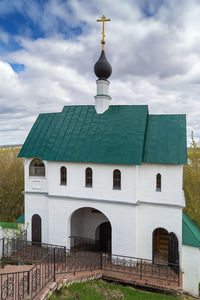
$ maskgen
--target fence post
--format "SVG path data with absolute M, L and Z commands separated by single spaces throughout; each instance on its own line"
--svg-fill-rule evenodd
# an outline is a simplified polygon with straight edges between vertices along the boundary
M 142 260 L 141 258 L 140 265 L 141 265 L 140 272 L 140 277 L 142 281 Z
M 103 267 L 103 253 L 101 251 L 100 256 L 100 268 L 102 271 Z
M 27 280 L 27 293 L 29 296 L 30 292 L 30 271 L 28 271 Z
M 56 255 L 55 249 L 54 247 L 53 250 L 53 280 L 55 283 L 56 279 L 56 260 L 55 253 Z
M 5 248 L 4 241 L 4 237 L 2 240 L 2 268 L 4 268 L 4 252 Z
M 75 277 L 75 250 L 71 253 L 73 253 L 73 265 L 74 275 Z
M 178 265 L 178 286 L 180 286 L 180 274 L 181 276 L 180 271 L 180 267 Z
M 66 253 L 67 255 L 66 251 L 66 247 L 64 247 L 64 255 L 65 259 L 64 261 L 65 269 L 65 273 L 66 271 Z

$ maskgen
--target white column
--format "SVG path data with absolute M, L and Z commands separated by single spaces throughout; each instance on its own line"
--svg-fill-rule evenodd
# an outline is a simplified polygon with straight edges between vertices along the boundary
M 109 108 L 110 102 L 112 98 L 109 95 L 109 86 L 110 82 L 107 80 L 98 80 L 96 81 L 97 85 L 97 95 L 93 98 L 95 98 L 95 108 L 97 113 L 100 114 L 107 110 Z

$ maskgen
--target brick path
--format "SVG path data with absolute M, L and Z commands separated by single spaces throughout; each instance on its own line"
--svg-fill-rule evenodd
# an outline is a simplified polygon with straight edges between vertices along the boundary
M 50 282 L 34 299 L 37 300 L 45 299 L 47 295 L 48 295 L 52 294 L 55 290 L 60 288 L 63 284 L 68 284 L 68 285 L 74 282 L 82 282 L 90 280 L 98 279 L 102 278 L 102 270 L 97 270 L 93 271 L 88 271 L 75 273 L 75 275 L 71 274 L 67 274 L 59 275 L 56 276 L 56 283 L 54 283 Z
M 27 271 L 33 267 L 33 265 L 7 265 L 3 268 L 0 268 L 0 274 L 10 273 L 12 272 L 16 272 Z
M 181 290 L 181 282 L 179 287 L 177 283 L 164 280 L 146 277 L 145 276 L 141 279 L 140 277 L 135 275 L 125 274 L 113 271 L 103 270 L 96 270 L 93 271 L 78 272 L 74 274 L 61 274 L 56 276 L 56 283 L 51 282 L 36 296 L 35 300 L 44 300 L 47 295 L 51 294 L 63 284 L 77 282 L 82 282 L 90 280 L 99 279 L 101 278 L 110 280 L 115 281 L 127 283 L 140 286 L 153 288 L 171 292 Z

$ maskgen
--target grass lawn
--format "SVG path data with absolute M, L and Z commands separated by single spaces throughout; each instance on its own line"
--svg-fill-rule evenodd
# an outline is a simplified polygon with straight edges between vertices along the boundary
M 133 289 L 135 288 L 127 287 L 113 283 L 108 283 L 101 280 L 97 281 L 90 281 L 83 283 L 74 283 L 67 288 L 63 288 L 59 291 L 54 293 L 50 298 L 50 300 L 57 300 L 61 299 L 72 300 L 109 300 L 113 299 L 120 300 L 134 300 L 132 299 L 147 300 L 151 299 L 154 300 L 176 300 L 178 299 L 172 296 L 146 292 L 142 291 Z

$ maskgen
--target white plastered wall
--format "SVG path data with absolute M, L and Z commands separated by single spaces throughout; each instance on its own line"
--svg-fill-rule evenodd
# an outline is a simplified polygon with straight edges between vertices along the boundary
M 144 163 L 136 168 L 138 168 L 137 200 L 140 201 L 151 202 L 176 205 L 184 205 L 183 197 L 182 192 L 182 175 L 183 165 L 153 164 Z M 161 191 L 156 191 L 156 176 L 159 172 L 161 175 Z
M 24 159 L 24 165 L 25 187 L 25 191 L 42 192 L 48 192 L 48 163 L 47 161 L 43 161 L 43 162 L 45 166 L 45 175 L 44 177 L 34 176 L 29 176 L 29 165 L 33 158 L 29 159 L 25 158 L 27 159 Z
M 182 245 L 182 261 L 183 281 L 183 290 L 194 295 L 194 296 L 198 296 L 199 292 L 199 279 L 200 259 L 200 253 L 199 248 L 188 246 L 186 245 Z
M 136 203 L 137 201 L 142 202 L 150 202 L 185 206 L 184 203 L 182 188 L 182 165 L 175 165 L 149 164 L 145 163 L 140 166 L 103 164 L 89 163 L 52 162 L 44 161 L 45 167 L 45 177 L 29 177 L 29 165 L 32 159 L 25 159 L 25 192 L 45 192 L 53 196 L 64 196 L 82 198 L 87 198 L 118 201 Z M 121 172 L 121 190 L 117 190 L 113 189 L 113 171 L 118 168 Z M 93 174 L 93 188 L 85 187 L 85 169 L 88 167 L 92 168 Z M 63 165 L 67 168 L 67 185 L 60 185 L 60 169 Z M 160 173 L 162 177 L 162 186 L 161 191 L 156 191 L 156 174 Z
M 182 166 L 178 165 L 144 164 L 140 166 L 136 166 L 81 163 L 59 162 L 48 162 L 44 161 L 46 169 L 45 178 L 35 178 L 29 177 L 29 164 L 32 159 L 25 159 L 25 191 L 29 193 L 25 193 L 25 222 L 29 222 L 28 235 L 28 239 L 31 239 L 31 219 L 33 214 L 39 214 L 42 218 L 42 241 L 69 246 L 68 238 L 71 234 L 70 229 L 70 216 L 77 209 L 83 207 L 91 207 L 99 210 L 108 218 L 111 223 L 112 229 L 112 245 L 113 253 L 148 258 L 152 259 L 152 233 L 155 228 L 161 227 L 166 228 L 169 232 L 173 232 L 178 236 L 180 246 L 181 241 L 182 219 L 182 213 L 181 208 L 153 205 L 146 205 L 140 204 L 139 206 L 118 204 L 117 202 L 125 203 L 149 202 L 183 206 L 182 187 Z M 121 190 L 113 190 L 113 171 L 118 168 L 121 172 Z M 93 171 L 93 188 L 85 187 L 85 168 L 91 167 Z M 63 165 L 67 168 L 67 186 L 60 185 L 60 169 Z M 156 173 L 162 174 L 162 187 L 161 192 L 156 192 Z M 35 180 L 42 180 L 41 189 L 36 189 L 32 183 Z M 95 199 L 104 201 L 105 202 L 95 201 Z M 109 200 L 116 202 L 111 204 Z
M 49 220 L 51 220 L 49 223 L 49 243 L 65 245 L 68 249 L 70 244 L 69 238 L 71 231 L 71 217 L 74 211 L 80 208 L 87 207 L 91 207 L 98 210 L 102 212 L 111 223 L 112 231 L 112 252 L 116 254 L 122 255 L 126 255 L 135 256 L 136 252 L 136 210 L 134 206 L 126 206 L 114 204 L 107 204 L 88 201 L 69 200 L 71 199 L 64 200 L 50 198 L 49 203 Z
M 44 243 L 48 243 L 49 241 L 49 220 L 48 203 L 49 203 L 48 199 L 45 195 L 41 194 L 25 194 L 25 225 L 28 225 L 27 230 L 27 238 L 30 242 L 32 239 L 32 228 L 31 230 L 32 222 L 32 217 L 34 214 L 38 214 L 41 218 L 42 223 L 41 228 L 42 226 L 42 242 Z
M 108 200 L 122 201 L 135 203 L 136 199 L 136 166 L 114 165 L 81 163 L 53 162 L 48 162 L 48 191 L 50 195 L 54 195 L 89 198 Z M 113 171 L 118 168 L 121 172 L 121 190 L 113 190 Z M 85 187 L 85 169 L 88 167 L 92 168 L 93 174 L 93 184 L 92 188 L 88 187 Z M 67 169 L 67 186 L 60 185 L 60 168 L 64 165 Z
M 178 238 L 179 244 L 179 249 L 181 248 L 182 240 L 182 209 L 178 208 L 152 205 L 141 205 L 137 207 L 137 257 L 140 257 L 148 259 L 152 259 L 152 234 L 155 229 L 160 227 L 166 229 L 169 233 L 174 232 Z M 180 252 L 180 262 L 181 260 L 181 250 Z

